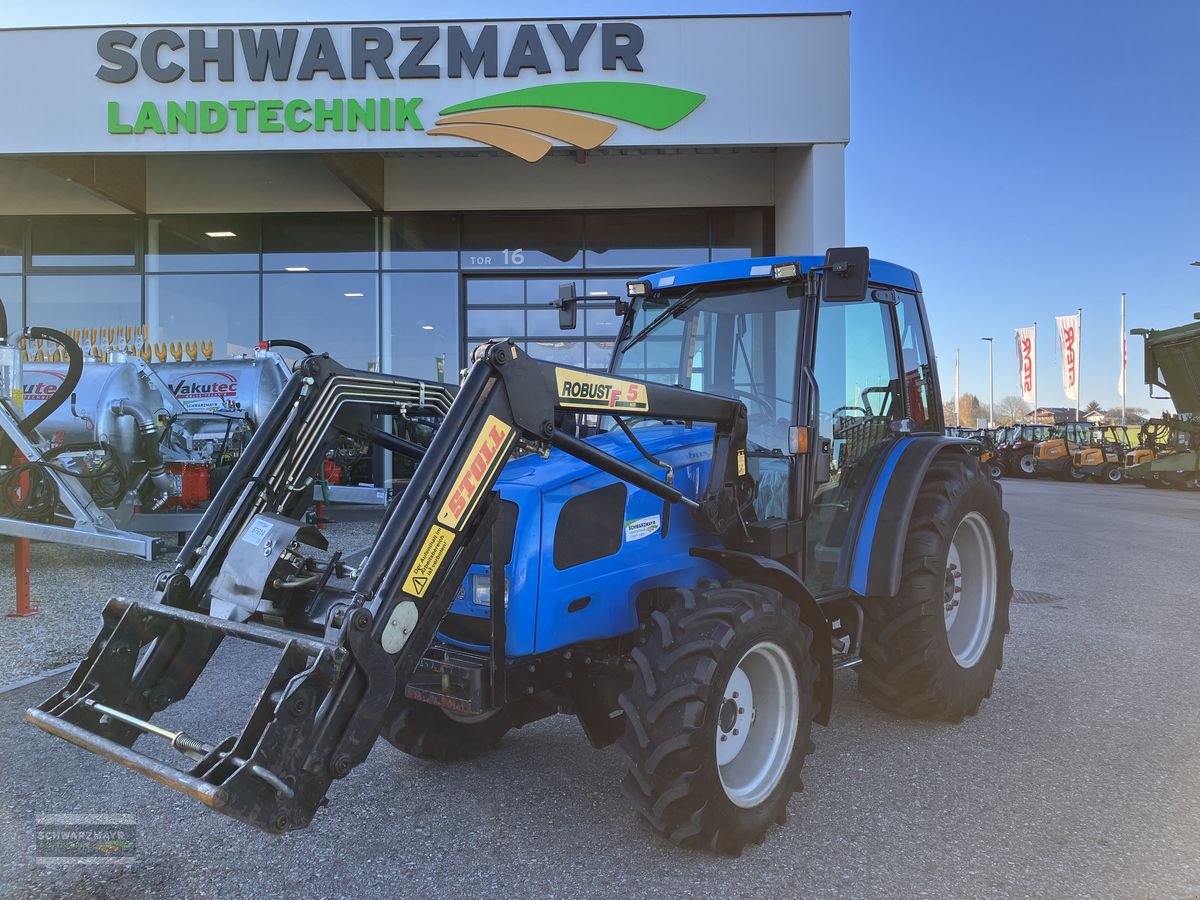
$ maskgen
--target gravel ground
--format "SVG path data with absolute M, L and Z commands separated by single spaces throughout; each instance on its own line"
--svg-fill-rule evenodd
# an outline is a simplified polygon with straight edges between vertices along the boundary
M 559 716 L 516 732 L 499 752 L 471 764 L 439 766 L 408 759 L 385 744 L 330 793 L 332 802 L 306 831 L 273 838 L 204 810 L 192 801 L 18 722 L 22 710 L 53 692 L 62 676 L 0 696 L 0 895 L 16 897 L 251 897 L 299 887 L 312 897 L 610 896 L 777 896 L 1200 897 L 1200 674 L 1195 601 L 1200 495 L 1090 485 L 1008 482 L 1018 588 L 1051 593 L 1048 602 L 1015 604 L 1004 669 L 979 715 L 958 726 L 902 721 L 880 713 L 858 697 L 850 672 L 838 677 L 833 723 L 818 731 L 803 793 L 793 799 L 789 824 L 736 860 L 679 851 L 641 829 L 617 787 L 623 765 L 618 751 L 591 751 L 576 722 Z M 139 826 L 139 861 L 127 868 L 42 867 L 31 858 L 33 822 L 39 813 L 94 812 L 135 813 Z M 186 727 L 234 717 L 253 691 L 261 659 L 237 647 L 190 701 L 172 708 L 172 721 Z M 115 590 L 114 574 L 94 578 L 88 565 L 89 586 Z M 62 562 L 59 578 L 79 578 L 79 570 Z M 198 699 L 202 688 L 220 691 L 220 701 Z

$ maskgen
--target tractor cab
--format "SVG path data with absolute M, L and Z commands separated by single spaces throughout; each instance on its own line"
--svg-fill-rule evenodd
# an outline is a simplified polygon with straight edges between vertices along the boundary
M 1092 423 L 1085 421 L 1076 421 L 1055 427 L 1048 438 L 1037 443 L 1034 448 L 1035 472 L 1040 475 L 1049 475 L 1060 480 L 1079 480 L 1086 476 L 1079 473 L 1073 464 L 1074 457 L 1082 448 L 1092 446 L 1096 443 L 1095 428 Z
M 1116 425 L 1093 426 L 1089 443 L 1074 450 L 1071 459 L 1072 471 L 1077 473 L 1079 478 L 1089 477 L 1099 482 L 1112 484 L 1119 483 L 1124 479 L 1126 466 L 1131 447 L 1127 431 L 1124 427 Z

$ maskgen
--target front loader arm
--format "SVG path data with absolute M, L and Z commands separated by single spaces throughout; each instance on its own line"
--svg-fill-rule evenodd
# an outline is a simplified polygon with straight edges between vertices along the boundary
M 504 464 L 519 446 L 541 451 L 554 446 L 672 502 L 684 503 L 718 534 L 741 526 L 741 516 L 754 493 L 745 465 L 746 410 L 740 402 L 659 384 L 621 379 L 529 358 L 509 340 L 478 347 L 473 366 L 399 502 L 391 512 L 356 577 L 353 597 L 330 607 L 321 637 L 269 624 L 204 615 L 204 598 L 223 571 L 226 559 L 300 483 L 320 445 L 321 431 L 335 421 L 339 403 L 326 383 L 340 378 L 364 396 L 384 388 L 337 373 L 308 393 L 290 391 L 276 423 L 294 422 L 294 431 L 266 436 L 248 452 L 246 471 L 234 475 L 183 551 L 174 571 L 160 581 L 156 603 L 112 599 L 105 610 L 103 629 L 64 690 L 26 714 L 33 724 L 154 778 L 219 810 L 268 831 L 281 832 L 306 826 L 325 797 L 329 785 L 367 758 L 394 695 L 401 693 L 432 641 L 484 537 L 494 501 L 492 488 Z M 584 411 L 711 422 L 716 426 L 709 482 L 699 499 L 685 498 L 678 490 L 554 427 L 557 411 Z M 240 638 L 280 649 L 282 656 L 241 733 L 215 744 L 150 724 L 149 717 L 185 696 L 224 637 Z M 157 735 L 196 762 L 187 772 L 135 751 L 131 745 L 143 734 Z

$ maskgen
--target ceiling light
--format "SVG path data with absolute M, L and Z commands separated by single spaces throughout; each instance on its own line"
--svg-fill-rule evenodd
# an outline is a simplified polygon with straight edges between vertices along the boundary
M 434 330 L 434 326 L 430 325 L 422 325 L 421 327 L 423 330 L 430 331 Z
M 351 298 L 360 298 L 365 296 L 363 292 L 344 292 L 344 297 Z
M 231 238 L 237 236 L 235 232 L 231 231 L 210 231 L 206 232 L 206 235 L 211 238 Z
M 301 273 L 310 271 L 309 267 L 303 266 L 290 266 L 285 268 L 285 272 L 296 273 Z

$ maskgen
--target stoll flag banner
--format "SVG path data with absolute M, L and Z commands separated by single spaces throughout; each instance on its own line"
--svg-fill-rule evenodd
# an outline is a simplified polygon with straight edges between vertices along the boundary
M 1036 405 L 1035 377 L 1036 367 L 1036 326 L 1015 329 L 1015 336 L 1021 395 L 1024 402 Z
M 1078 401 L 1080 330 L 1080 315 L 1076 315 L 1056 317 L 1062 370 L 1063 389 L 1068 399 Z

